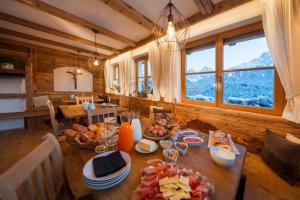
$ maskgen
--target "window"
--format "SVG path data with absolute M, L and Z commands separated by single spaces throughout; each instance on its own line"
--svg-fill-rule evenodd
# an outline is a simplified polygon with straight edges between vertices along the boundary
M 273 108 L 274 102 L 274 65 L 266 43 L 266 40 L 262 30 L 251 33 L 227 38 L 224 39 L 223 54 L 223 102 L 227 104 L 237 104 L 247 106 L 251 106 L 269 108 Z
M 120 82 L 119 81 L 119 64 L 115 64 L 114 66 L 113 64 L 113 75 L 114 81 Z
M 216 97 L 215 94 L 215 71 L 216 67 L 215 60 L 215 43 L 213 42 L 194 48 L 188 49 L 186 52 L 186 68 L 187 66 L 186 73 L 186 98 L 193 100 L 199 100 L 211 102 L 215 102 Z
M 136 59 L 136 70 L 137 74 L 136 78 L 137 82 L 137 89 L 138 93 L 142 96 L 144 96 L 147 94 L 152 94 L 153 92 L 151 74 L 151 70 L 149 61 L 147 56 L 143 56 Z
M 192 42 L 186 45 L 186 49 L 182 51 L 183 57 L 182 74 L 184 74 L 182 83 L 183 93 L 183 102 L 202 104 L 234 109 L 250 111 L 271 114 L 281 114 L 283 107 L 284 96 L 282 88 L 270 54 L 266 42 L 261 23 L 256 23 L 211 37 Z

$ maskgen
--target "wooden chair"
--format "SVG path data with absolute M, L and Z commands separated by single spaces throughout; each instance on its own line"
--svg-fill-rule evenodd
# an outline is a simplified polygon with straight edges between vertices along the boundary
M 217 130 L 217 128 L 213 125 L 209 123 L 196 119 L 192 120 L 187 123 L 187 128 L 194 129 L 194 130 L 208 134 L 209 132 L 209 130 Z
M 117 118 L 117 113 L 116 108 L 112 107 L 114 108 L 104 108 L 92 110 L 89 110 L 87 111 L 88 115 L 88 124 L 92 124 L 94 122 L 93 120 L 96 116 L 97 122 L 100 122 L 101 117 L 104 123 L 104 121 L 105 117 L 113 117 Z
M 117 98 L 110 98 L 109 101 L 109 103 L 113 104 L 118 105 L 120 104 L 120 100 Z
M 85 101 L 91 102 L 92 100 L 92 96 L 86 96 L 80 97 L 76 96 L 76 105 L 80 105 Z
M 57 137 L 62 134 L 64 130 L 70 127 L 71 127 L 71 123 L 68 123 L 64 122 L 58 123 L 57 119 L 56 119 L 54 107 L 51 101 L 49 99 L 46 104 L 47 104 L 50 114 L 50 119 L 55 136 Z
M 48 133 L 42 137 L 44 141 L 37 147 L 0 176 L 0 199 L 5 200 L 16 200 L 22 197 L 22 199 L 60 199 L 64 191 L 65 185 L 64 173 L 63 168 L 63 157 L 61 149 L 59 144 L 57 140 L 52 133 Z

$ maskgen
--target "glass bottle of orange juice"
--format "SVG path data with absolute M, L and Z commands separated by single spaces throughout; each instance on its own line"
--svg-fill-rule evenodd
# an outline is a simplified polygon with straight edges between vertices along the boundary
M 124 151 L 128 153 L 132 151 L 134 144 L 134 142 L 131 127 L 129 122 L 122 122 L 120 126 L 119 133 L 119 139 L 118 148 L 120 151 Z

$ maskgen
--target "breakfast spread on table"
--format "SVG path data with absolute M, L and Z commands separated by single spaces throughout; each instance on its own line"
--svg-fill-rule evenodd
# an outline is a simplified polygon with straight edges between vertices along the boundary
M 147 166 L 143 169 L 142 173 L 141 182 L 138 186 L 134 192 L 132 199 L 135 200 L 160 199 L 170 200 L 191 199 L 197 199 L 202 200 L 206 198 L 209 194 L 214 192 L 214 186 L 203 176 L 201 174 L 190 169 L 181 168 L 180 166 L 174 163 L 167 163 L 161 160 L 151 160 L 147 162 Z
M 137 200 L 142 200 L 161 199 L 166 200 L 201 199 L 207 199 L 208 195 L 214 192 L 214 187 L 205 177 L 190 169 L 181 168 L 176 162 L 181 163 L 180 159 L 188 154 L 194 148 L 200 148 L 204 142 L 204 138 L 201 133 L 193 130 L 180 130 L 180 126 L 175 123 L 171 126 L 171 118 L 164 115 L 158 115 L 152 122 L 144 134 L 144 138 L 138 141 L 135 145 L 135 150 L 140 153 L 147 154 L 153 153 L 157 151 L 159 144 L 163 160 L 155 160 L 147 161 L 147 165 L 142 172 L 141 182 L 137 187 L 133 194 L 132 199 Z M 130 156 L 128 153 L 116 151 L 109 151 L 109 144 L 98 142 L 94 149 L 97 155 L 87 163 L 83 172 L 83 179 L 86 186 L 93 190 L 103 190 L 115 186 L 124 180 L 129 174 L 131 167 Z M 231 167 L 235 162 L 236 156 L 232 151 L 231 136 L 219 130 L 215 132 L 210 132 L 208 144 L 211 159 L 217 164 L 224 167 Z M 114 125 L 105 123 L 91 124 L 87 127 L 75 123 L 72 128 L 65 130 L 64 134 L 69 138 L 77 139 L 83 143 L 88 143 L 88 141 L 102 141 L 112 136 L 108 130 L 117 128 Z M 115 138 L 119 134 L 114 134 Z M 118 138 L 114 141 L 118 143 Z

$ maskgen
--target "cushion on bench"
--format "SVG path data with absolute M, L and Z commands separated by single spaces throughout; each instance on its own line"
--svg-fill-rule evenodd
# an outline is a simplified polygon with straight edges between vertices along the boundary
M 276 173 L 290 184 L 295 184 L 300 178 L 300 145 L 289 141 L 282 137 L 280 135 L 269 130 L 265 130 L 264 145 L 262 153 L 262 157 L 265 163 Z

